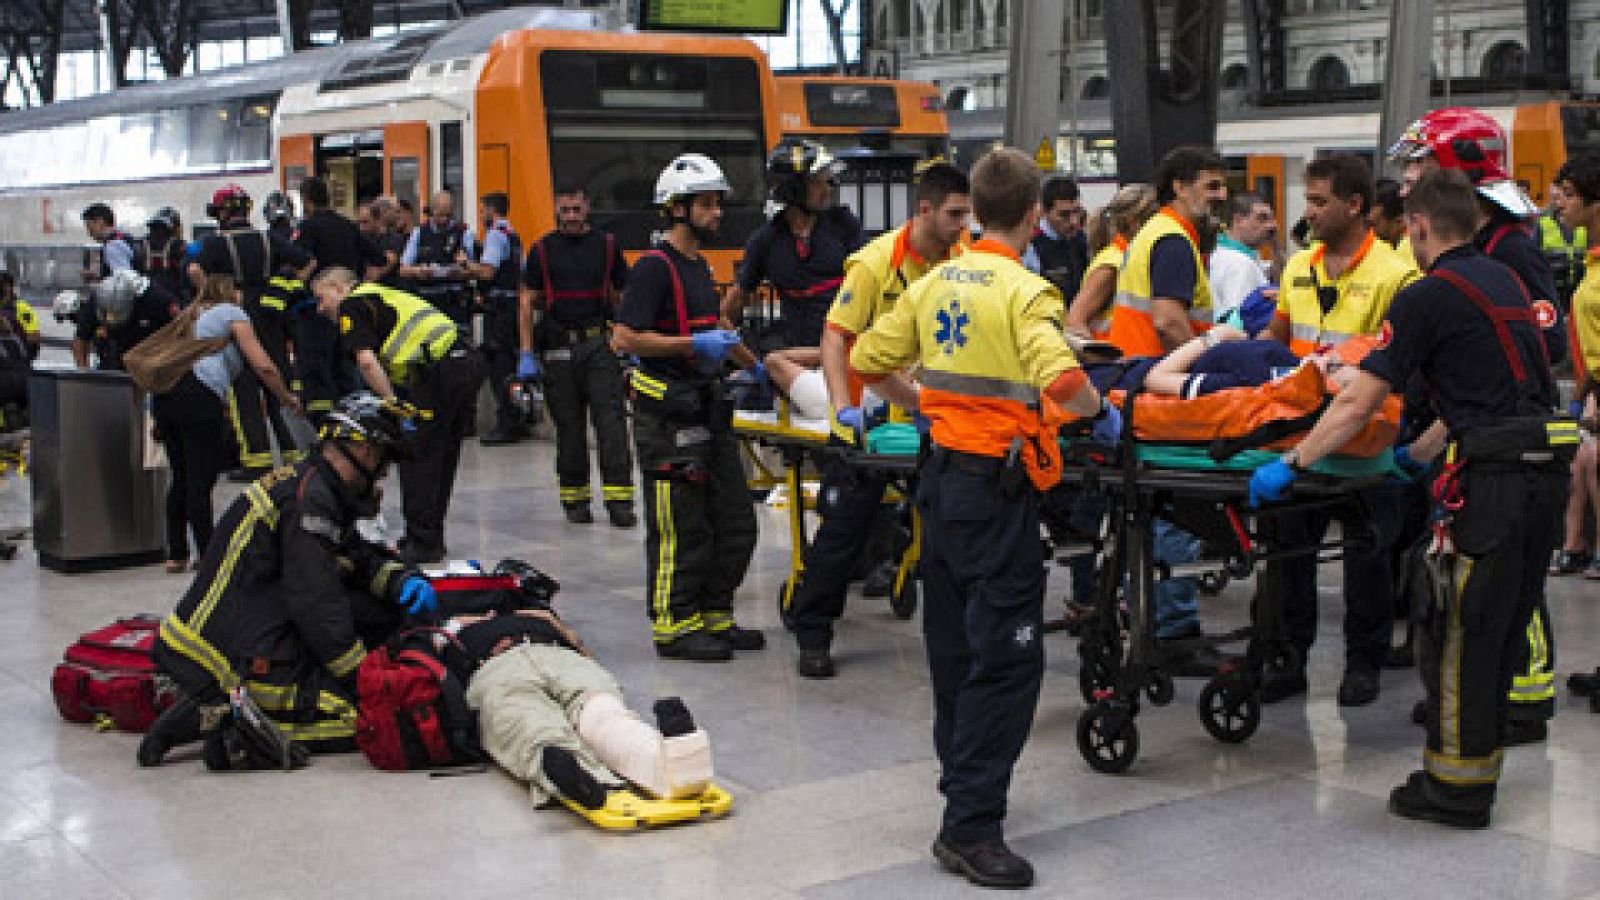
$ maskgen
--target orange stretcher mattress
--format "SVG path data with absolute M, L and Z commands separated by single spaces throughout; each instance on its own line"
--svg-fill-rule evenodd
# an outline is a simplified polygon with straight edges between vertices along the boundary
M 1134 437 L 1140 441 L 1197 445 L 1244 439 L 1256 434 L 1271 434 L 1274 424 L 1303 420 L 1305 428 L 1252 444 L 1248 448 L 1286 450 L 1296 445 L 1336 390 L 1316 365 L 1305 364 L 1290 375 L 1256 387 L 1229 389 L 1192 399 L 1141 393 L 1135 398 L 1133 421 Z M 1369 423 L 1337 452 L 1349 456 L 1373 457 L 1392 447 L 1399 430 L 1403 400 L 1392 394 Z M 1372 338 L 1357 338 L 1345 342 L 1333 351 L 1336 359 L 1350 365 L 1358 364 L 1377 344 Z M 1125 409 L 1125 391 L 1111 391 L 1110 401 Z

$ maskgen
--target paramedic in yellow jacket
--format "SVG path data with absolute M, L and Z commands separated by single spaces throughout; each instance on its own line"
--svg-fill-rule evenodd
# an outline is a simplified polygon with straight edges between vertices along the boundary
M 1375 196 L 1369 164 L 1355 155 L 1336 155 L 1316 159 L 1306 167 L 1305 216 L 1318 243 L 1293 255 L 1285 265 L 1270 334 L 1302 358 L 1355 337 L 1378 335 L 1395 294 L 1419 277 L 1413 261 L 1378 238 L 1367 222 Z M 1400 539 L 1408 519 L 1422 515 L 1423 505 L 1408 502 L 1409 487 L 1384 485 L 1364 492 L 1378 539 L 1368 550 L 1350 550 L 1343 559 L 1345 670 L 1337 695 L 1341 706 L 1363 706 L 1378 699 L 1381 672 L 1392 638 L 1394 600 L 1391 544 Z M 1304 662 L 1316 635 L 1318 616 L 1317 560 L 1305 554 L 1275 562 L 1282 575 L 1271 583 L 1284 585 L 1283 606 L 1289 639 L 1297 647 L 1299 665 L 1283 667 L 1269 676 L 1261 689 L 1263 702 L 1275 702 L 1307 690 Z M 1279 538 L 1292 547 L 1320 544 L 1330 518 L 1318 510 L 1278 517 Z
M 1027 271 L 1019 260 L 1039 217 L 1040 173 L 1029 157 L 1011 148 L 985 155 L 972 170 L 973 214 L 986 225 L 986 238 L 911 286 L 897 305 L 860 337 L 850 355 L 851 369 L 870 381 L 920 365 L 921 411 L 930 421 L 934 449 L 922 469 L 916 502 L 924 525 L 922 576 L 927 596 L 923 622 L 935 700 L 934 738 L 946 808 L 933 852 L 944 866 L 985 887 L 1021 887 L 1032 883 L 1032 866 L 1005 846 L 1002 829 L 1011 770 L 1025 742 L 1034 715 L 1043 668 L 1042 609 L 1045 575 L 1035 490 L 1053 486 L 1061 477 L 1057 426 L 1075 417 L 1093 416 L 1106 408 L 1063 339 L 1063 297 L 1048 281 Z M 1115 410 L 1106 412 L 1096 431 L 1112 434 L 1119 426 Z
M 958 243 L 967 234 L 970 209 L 968 177 L 957 168 L 939 162 L 922 171 L 915 190 L 916 215 L 903 226 L 883 234 L 850 255 L 844 264 L 845 278 L 828 314 L 821 340 L 821 365 L 835 421 L 843 424 L 835 441 L 853 441 L 852 431 L 861 427 L 862 386 L 850 378 L 847 354 L 856 337 L 895 306 L 905 289 L 958 249 Z M 817 508 L 823 519 L 805 556 L 805 575 L 792 597 L 791 622 L 798 646 L 797 672 L 804 678 L 829 678 L 837 672 L 831 651 L 834 623 L 842 616 L 851 573 L 879 515 L 887 479 L 852 468 L 842 459 L 832 455 L 823 462 L 823 482 Z M 909 378 L 898 373 L 880 381 L 873 392 L 901 409 L 916 410 L 916 388 Z
M 1226 162 L 1212 150 L 1196 147 L 1177 147 L 1162 160 L 1156 185 L 1161 210 L 1146 222 L 1131 241 L 1118 280 L 1109 338 L 1129 356 L 1161 356 L 1208 329 L 1213 321 L 1213 305 L 1202 244 L 1208 244 L 1226 197 Z

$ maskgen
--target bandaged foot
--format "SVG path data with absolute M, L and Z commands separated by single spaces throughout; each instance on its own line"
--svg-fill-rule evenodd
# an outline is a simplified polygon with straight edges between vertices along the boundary
M 619 696 L 598 692 L 589 696 L 577 718 L 576 728 L 583 741 L 607 767 L 657 799 L 677 800 L 700 796 L 713 779 L 713 765 L 709 739 L 703 730 L 693 727 L 692 719 L 679 701 L 682 716 L 668 716 L 675 731 L 685 723 L 693 730 L 668 738 L 624 706 Z

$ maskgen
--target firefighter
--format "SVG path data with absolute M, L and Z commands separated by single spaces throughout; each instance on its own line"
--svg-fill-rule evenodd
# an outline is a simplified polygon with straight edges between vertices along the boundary
M 613 234 L 590 227 L 588 194 L 581 186 L 565 186 L 555 192 L 557 229 L 534 241 L 527 256 L 519 310 L 520 352 L 516 375 L 520 379 L 545 378 L 547 403 L 556 433 L 556 464 L 561 504 L 569 523 L 592 523 L 588 430 L 592 418 L 599 454 L 603 500 L 611 525 L 621 528 L 635 527 L 633 468 L 627 427 L 622 366 L 610 346 L 610 328 L 628 269 Z
M 782 344 L 788 348 L 820 346 L 825 321 L 843 280 L 846 257 L 862 245 L 861 224 L 848 208 L 836 203 L 835 193 L 842 164 L 817 142 L 801 140 L 783 142 L 771 152 L 766 168 L 772 203 L 779 211 L 752 234 L 745 246 L 736 284 L 724 302 L 724 315 L 735 321 L 761 283 L 768 282 L 779 297 Z
M 837 427 L 834 444 L 854 443 L 862 421 L 862 389 L 849 376 L 848 357 L 851 343 L 877 319 L 893 309 L 907 287 L 951 255 L 967 231 L 971 208 L 967 175 L 950 165 L 935 164 L 922 172 L 915 189 L 916 214 L 910 222 L 880 236 L 850 256 L 845 265 L 845 279 L 829 316 L 821 347 L 822 370 Z M 797 671 L 806 678 L 830 678 L 837 673 L 831 650 L 834 624 L 843 613 L 848 585 L 857 561 L 878 520 L 887 480 L 851 470 L 840 457 L 829 456 L 823 464 L 824 478 L 817 505 L 823 519 L 804 559 L 804 576 L 793 594 L 791 620 L 798 647 Z M 877 382 L 873 392 L 904 410 L 917 410 L 916 386 L 907 376 L 897 375 Z
M 1554 275 L 1532 234 L 1530 221 L 1539 211 L 1510 173 L 1507 161 L 1509 142 L 1496 120 L 1474 109 L 1454 107 L 1432 111 L 1412 124 L 1389 151 L 1390 158 L 1403 164 L 1402 180 L 1407 187 L 1427 172 L 1443 169 L 1460 170 L 1474 185 L 1478 198 L 1478 215 L 1473 243 L 1482 253 L 1512 269 L 1528 292 L 1552 364 L 1567 359 L 1567 336 Z M 1547 721 L 1555 714 L 1555 641 L 1547 604 L 1541 593 L 1533 619 L 1528 624 L 1527 637 L 1511 692 L 1510 744 L 1543 741 L 1547 735 Z
M 756 519 L 731 424 L 733 409 L 724 372 L 727 360 L 760 372 L 755 358 L 723 319 L 711 271 L 701 249 L 721 227 L 723 197 L 732 189 L 718 164 L 706 156 L 691 153 L 674 158 L 655 181 L 654 202 L 669 222 L 667 236 L 637 262 L 630 274 L 614 330 L 616 348 L 641 360 L 630 376 L 635 395 L 634 435 L 645 492 L 648 611 L 656 650 L 660 657 L 705 662 L 727 662 L 735 651 L 754 651 L 765 646 L 762 632 L 734 624 L 733 597 L 748 568 L 757 536 Z
M 130 268 L 119 270 L 93 284 L 87 303 L 78 311 L 71 351 L 76 365 L 81 369 L 89 369 L 92 350 L 97 368 L 103 371 L 119 371 L 123 369 L 122 355 L 168 323 L 178 309 L 178 299 L 150 279 Z
M 1306 216 L 1319 243 L 1290 257 L 1285 266 L 1270 334 L 1302 358 L 1358 336 L 1377 336 L 1395 294 L 1417 277 L 1414 261 L 1402 256 L 1367 226 L 1374 197 L 1369 164 L 1355 155 L 1334 155 L 1314 160 L 1305 168 Z M 1390 545 L 1401 536 L 1406 485 L 1383 485 L 1364 492 L 1382 539 L 1369 549 L 1353 550 L 1343 556 L 1344 577 L 1346 661 L 1337 701 L 1344 706 L 1363 706 L 1378 699 L 1381 671 L 1391 640 L 1394 615 Z M 1267 583 L 1281 586 L 1287 636 L 1298 652 L 1295 662 L 1270 676 L 1262 691 L 1262 702 L 1275 702 L 1306 691 L 1305 661 L 1317 634 L 1317 557 L 1307 554 L 1271 563 L 1278 577 Z M 1330 521 L 1322 510 L 1277 518 L 1278 539 L 1288 546 L 1319 545 Z
M 437 563 L 446 557 L 445 520 L 459 464 L 461 444 L 471 426 L 478 392 L 486 374 L 481 354 L 466 341 L 452 320 L 413 294 L 359 280 L 351 270 L 337 267 L 325 270 L 311 282 L 321 315 L 337 321 L 341 345 L 370 389 L 385 400 L 395 400 L 403 390 L 404 399 L 423 410 L 415 441 L 416 454 L 398 465 L 406 532 L 401 544 L 402 555 L 413 564 Z
M 204 757 L 209 768 L 228 769 L 236 736 L 219 727 L 227 693 L 242 685 L 289 739 L 313 751 L 353 750 L 356 719 L 355 674 L 368 648 L 383 641 L 402 623 L 402 613 L 433 610 L 432 587 L 381 547 L 362 538 L 355 527 L 357 519 L 377 514 L 381 483 L 391 462 L 407 458 L 414 410 L 361 391 L 343 399 L 326 420 L 316 452 L 295 466 L 278 469 L 246 488 L 223 517 L 187 593 L 162 623 L 154 654 L 160 668 L 177 682 L 185 695 L 156 721 L 139 746 L 137 759 L 142 766 L 158 766 L 172 747 L 207 737 Z
M 288 299 L 271 281 L 284 270 L 292 270 L 297 278 L 311 271 L 311 260 L 306 251 L 284 238 L 253 229 L 248 223 L 254 202 L 244 189 L 231 183 L 216 191 L 206 211 L 218 221 L 219 232 L 203 239 L 198 259 L 188 268 L 197 290 L 207 274 L 231 274 L 244 297 L 242 305 L 262 346 L 277 367 L 286 385 L 293 380 L 288 354 L 289 338 Z M 272 436 L 287 462 L 298 460 L 298 452 L 277 400 L 251 371 L 247 369 L 233 384 L 230 394 L 230 407 L 239 448 L 241 468 L 230 476 L 235 481 L 249 481 L 269 471 L 273 466 Z
M 169 206 L 161 209 L 146 222 L 147 236 L 135 250 L 134 268 L 148 277 L 178 299 L 180 306 L 186 306 L 193 291 L 193 286 L 187 276 L 187 258 L 186 243 L 183 239 L 181 217 L 176 209 Z
M 1021 257 L 1038 222 L 1041 175 L 1031 158 L 1011 148 L 986 154 L 971 170 L 972 212 L 985 226 L 985 238 L 909 287 L 901 300 L 858 339 L 849 356 L 850 369 L 872 383 L 920 363 L 921 411 L 931 422 L 932 453 L 922 467 L 916 500 L 923 524 L 924 632 L 935 700 L 934 739 L 946 806 L 933 853 L 945 867 L 987 887 L 1026 887 L 1034 881 L 1031 865 L 1007 847 L 1002 834 L 1010 776 L 1034 718 L 1044 664 L 1042 609 L 1046 572 L 1038 515 L 1038 493 L 1061 481 L 1059 426 L 1075 417 L 1102 415 L 1095 428 L 1101 438 L 1118 430 L 1118 417 L 1091 385 L 1063 337 L 1064 301 L 1058 287 L 1023 268 Z
M 1568 465 L 1578 444 L 1576 424 L 1555 422 L 1550 412 L 1558 396 L 1535 310 L 1514 272 L 1482 254 L 1473 244 L 1478 212 L 1472 183 L 1458 171 L 1421 175 L 1407 196 L 1406 217 L 1412 251 L 1428 274 L 1396 295 L 1380 335 L 1380 347 L 1361 364 L 1362 371 L 1297 447 L 1252 474 L 1252 503 L 1278 501 L 1302 472 L 1341 446 L 1368 422 L 1386 397 L 1418 374 L 1425 378 L 1440 420 L 1398 455 L 1422 463 L 1443 453 L 1446 468 L 1432 489 L 1439 502 L 1428 562 L 1434 583 L 1419 660 L 1427 691 L 1424 766 L 1390 794 L 1391 813 L 1463 828 L 1487 827 L 1508 739 L 1508 694 L 1532 614 L 1543 592 L 1546 565 L 1560 536 L 1560 513 L 1566 498 Z
M 513 402 L 510 387 L 519 363 L 519 340 L 520 286 L 522 274 L 522 241 L 508 220 L 509 200 L 505 193 L 485 194 L 480 200 L 479 215 L 485 230 L 478 260 L 469 264 L 471 272 L 484 288 L 484 333 L 482 350 L 487 362 L 490 381 L 496 404 L 496 425 L 479 440 L 483 446 L 497 446 L 515 443 L 527 435 L 524 415 Z

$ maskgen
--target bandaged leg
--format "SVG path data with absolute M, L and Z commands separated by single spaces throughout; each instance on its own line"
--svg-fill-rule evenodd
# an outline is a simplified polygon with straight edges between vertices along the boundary
M 713 779 L 713 767 L 709 739 L 703 730 L 697 729 L 676 737 L 665 738 L 659 730 L 625 707 L 620 697 L 610 693 L 594 693 L 588 697 L 577 718 L 577 733 L 603 764 L 655 798 L 673 800 L 700 796 Z

